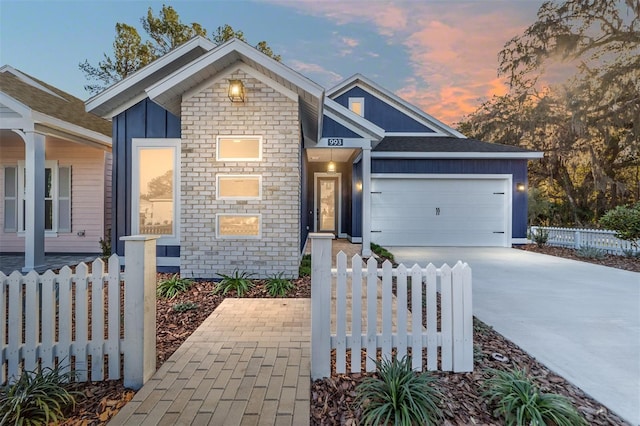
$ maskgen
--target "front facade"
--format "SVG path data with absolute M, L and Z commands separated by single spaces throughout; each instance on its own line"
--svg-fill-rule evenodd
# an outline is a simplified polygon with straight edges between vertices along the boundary
M 371 241 L 383 245 L 455 245 L 508 246 L 526 239 L 526 182 L 527 160 L 541 155 L 517 148 L 471 140 L 358 74 L 329 91 L 236 39 L 217 47 L 201 37 L 194 39 L 86 102 L 87 110 L 113 121 L 113 213 L 112 238 L 114 250 L 123 255 L 122 236 L 141 233 L 159 235 L 157 251 L 159 269 L 180 271 L 183 276 L 207 278 L 239 270 L 263 277 L 279 273 L 295 275 L 309 232 L 328 232 L 363 244 L 363 255 L 368 256 Z
M 24 272 L 35 269 L 44 264 L 44 253 L 100 254 L 101 250 L 100 240 L 110 232 L 111 150 L 111 127 L 109 122 L 84 111 L 84 105 L 81 100 L 31 77 L 9 66 L 2 66 L 0 73 L 0 254 L 25 254 Z

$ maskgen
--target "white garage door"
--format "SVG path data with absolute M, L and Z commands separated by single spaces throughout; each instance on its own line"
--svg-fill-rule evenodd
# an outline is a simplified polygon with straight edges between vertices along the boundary
M 510 230 L 507 222 L 508 206 L 508 179 L 428 178 L 383 178 L 377 177 L 372 179 L 371 211 L 371 241 L 384 246 L 507 246 L 510 241 Z

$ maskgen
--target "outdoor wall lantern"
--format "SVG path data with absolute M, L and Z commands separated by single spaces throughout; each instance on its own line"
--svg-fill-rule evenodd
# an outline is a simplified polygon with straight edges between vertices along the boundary
M 357 181 L 356 183 L 356 187 L 357 191 L 361 192 L 363 188 L 363 185 L 361 181 Z
M 238 102 L 245 102 L 245 93 L 243 84 L 241 80 L 229 80 L 229 87 L 228 96 L 231 101 L 235 103 Z
M 521 182 L 518 182 L 516 185 L 516 190 L 519 192 L 524 192 L 526 188 L 525 184 Z

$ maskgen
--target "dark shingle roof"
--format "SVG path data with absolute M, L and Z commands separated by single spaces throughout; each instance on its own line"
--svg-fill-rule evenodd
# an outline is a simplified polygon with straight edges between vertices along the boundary
M 492 153 L 525 153 L 533 151 L 514 146 L 486 142 L 474 139 L 450 137 L 401 136 L 386 136 L 372 151 L 383 152 L 443 152 L 462 153 L 469 152 Z
M 93 114 L 86 112 L 83 101 L 54 87 L 29 76 L 29 77 L 59 96 L 54 95 L 31 85 L 23 81 L 9 72 L 0 72 L 0 91 L 15 99 L 30 108 L 41 113 L 96 132 L 111 137 L 112 131 L 112 126 L 110 122 Z

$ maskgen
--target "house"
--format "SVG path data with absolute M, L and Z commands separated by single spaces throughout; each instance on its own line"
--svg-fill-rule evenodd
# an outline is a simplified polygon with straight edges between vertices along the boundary
M 0 254 L 25 254 L 24 272 L 43 266 L 45 252 L 54 253 L 93 254 L 101 252 L 100 241 L 110 231 L 111 151 L 111 123 L 85 111 L 83 101 L 5 64 L 0 71 Z
M 363 244 L 363 256 L 369 256 L 371 241 L 382 245 L 487 246 L 509 246 L 526 241 L 527 192 L 527 160 L 543 156 L 520 148 L 471 140 L 360 74 L 328 90 L 237 39 L 218 46 L 198 36 L 85 102 L 88 111 L 113 121 L 113 214 L 112 239 L 116 253 L 123 254 L 121 236 L 146 232 L 159 234 L 157 250 L 159 268 L 178 270 L 186 277 L 211 277 L 237 269 L 262 276 L 281 272 L 297 276 L 298 262 L 310 232 L 328 232 Z M 164 226 L 160 232 L 147 231 L 147 216 L 156 214 L 152 198 L 160 194 L 165 202 L 170 193 L 173 209 L 163 206 L 162 220 L 153 222 L 153 226 Z

